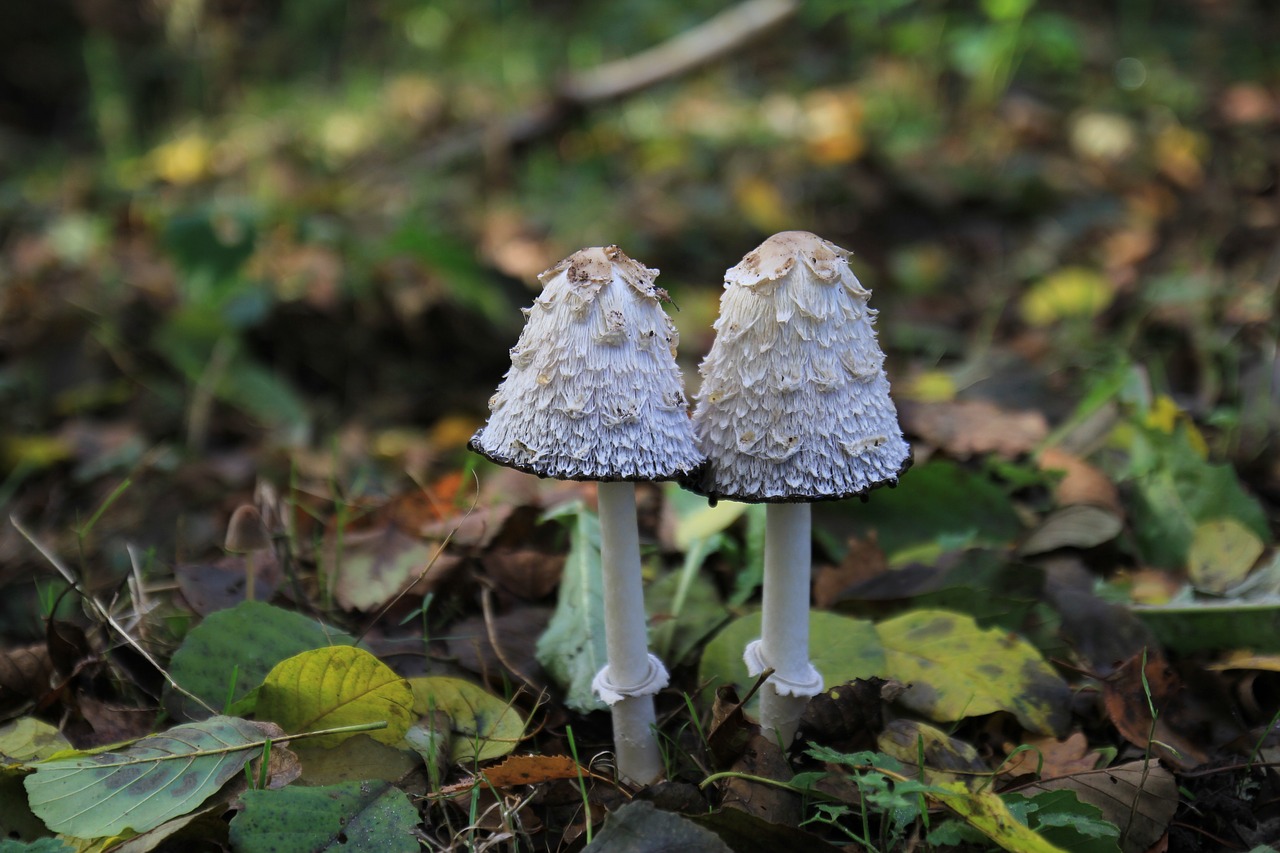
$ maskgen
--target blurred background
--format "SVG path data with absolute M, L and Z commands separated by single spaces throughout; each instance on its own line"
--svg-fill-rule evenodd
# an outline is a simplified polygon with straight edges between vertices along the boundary
M 1277 466 L 1277 293 L 1280 277 L 1280 13 L 1270 0 L 963 0 L 566 2 L 562 0 L 48 0 L 0 4 L 0 503 L 54 538 L 64 537 L 128 476 L 134 484 L 111 524 L 175 548 L 220 544 L 225 512 L 262 475 L 377 484 L 380 470 L 424 476 L 463 465 L 465 440 L 484 417 L 542 270 L 580 247 L 614 243 L 653 268 L 674 299 L 690 393 L 709 342 L 724 270 L 776 230 L 809 229 L 855 252 L 854 269 L 873 292 L 896 395 L 904 402 L 982 399 L 1059 424 L 1092 394 L 1175 402 L 1177 413 L 1273 507 L 1280 494 Z M 5 526 L 0 563 L 24 547 Z

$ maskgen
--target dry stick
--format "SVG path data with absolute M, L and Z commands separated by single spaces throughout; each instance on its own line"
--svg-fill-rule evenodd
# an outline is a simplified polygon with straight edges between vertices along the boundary
M 663 82 L 689 73 L 736 51 L 793 17 L 802 5 L 796 0 L 747 0 L 662 43 L 626 58 L 610 62 L 568 76 L 541 103 L 486 127 L 461 129 L 420 154 L 393 167 L 369 163 L 373 174 L 397 180 L 408 169 L 447 164 L 478 153 L 485 154 L 527 144 L 562 127 L 573 115 L 591 107 L 631 96 Z
M 51 552 L 44 547 L 18 520 L 15 515 L 11 515 L 10 520 L 15 529 L 48 561 L 85 600 L 89 602 L 103 620 L 109 625 L 150 664 L 159 672 L 171 688 L 200 705 L 212 715 L 218 715 L 217 711 L 211 707 L 202 699 L 179 685 L 158 661 L 117 622 L 96 598 L 82 588 L 74 574 Z

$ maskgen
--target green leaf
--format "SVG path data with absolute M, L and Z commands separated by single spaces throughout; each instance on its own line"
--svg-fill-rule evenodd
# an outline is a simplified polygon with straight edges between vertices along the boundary
M 888 668 L 884 651 L 875 627 L 871 622 L 824 611 L 811 611 L 809 615 L 810 625 L 810 658 L 822 675 L 827 688 L 860 678 L 885 675 Z M 761 615 L 757 612 L 737 619 L 720 631 L 705 647 L 699 669 L 699 680 L 714 686 L 720 684 L 733 684 L 741 696 L 756 680 L 748 674 L 743 658 L 743 651 L 748 642 L 760 637 Z
M 1258 652 L 1280 653 L 1280 602 L 1216 601 L 1185 604 L 1151 605 L 1130 605 L 1131 609 L 1152 632 L 1161 644 L 1171 650 L 1184 653 L 1218 649 L 1250 648 Z
M 423 573 L 436 553 L 436 548 L 419 538 L 407 535 L 392 523 L 383 528 L 346 534 L 342 540 L 341 552 L 332 542 L 324 551 L 322 562 L 326 575 L 334 577 L 334 596 L 343 609 L 369 612 L 383 605 Z
M 1030 798 L 1016 793 L 1003 795 L 1006 803 L 1015 814 L 1026 813 L 1028 825 L 1044 838 L 1057 846 L 1075 853 L 1119 853 L 1119 828 L 1104 818 L 1101 810 L 1095 806 L 1080 801 L 1074 791 L 1068 790 L 1044 791 Z
M 420 849 L 415 833 L 420 817 L 406 794 L 384 781 L 353 781 L 322 787 L 291 786 L 280 790 L 249 790 L 241 796 L 245 808 L 230 824 L 231 847 L 240 853 L 320 853 L 324 851 L 378 851 L 382 853 L 414 853 Z
M 721 602 L 715 584 L 699 570 L 708 555 L 716 550 L 722 537 L 717 535 L 709 539 L 696 540 L 691 550 L 686 553 L 684 566 L 681 571 L 669 572 L 648 587 L 645 594 L 647 610 L 651 619 L 651 647 L 658 656 L 673 665 L 677 664 L 698 646 L 704 638 L 729 618 L 729 612 Z
M 1016 853 L 1061 853 L 1061 849 L 1016 819 L 1000 796 L 989 790 L 974 792 L 967 790 L 963 783 L 956 782 L 941 786 L 945 790 L 934 795 L 967 823 L 1004 849 Z
M 1265 513 L 1257 501 L 1243 489 L 1233 469 L 1228 465 L 1210 463 L 1201 457 L 1190 443 L 1186 429 L 1179 426 L 1171 436 L 1151 428 L 1137 433 L 1134 441 L 1150 443 L 1143 451 L 1153 453 L 1149 470 L 1138 470 L 1134 478 L 1133 531 L 1142 557 L 1151 565 L 1178 570 L 1186 566 L 1197 526 L 1204 522 L 1231 518 L 1265 542 L 1270 539 Z
M 387 721 L 387 728 L 372 731 L 368 735 L 379 742 L 394 745 L 402 739 L 413 718 L 414 694 L 407 681 L 367 651 L 350 646 L 333 646 L 300 653 L 276 665 L 266 677 L 258 694 L 256 713 L 259 717 L 272 720 L 291 733 L 381 721 Z M 335 746 L 353 733 L 338 733 L 314 738 L 316 746 Z
M 0 853 L 74 853 L 74 849 L 61 839 L 46 837 L 27 842 L 10 839 L 0 840 Z
M 435 711 L 444 712 L 450 718 L 451 744 L 451 761 L 469 764 L 503 756 L 513 751 L 524 735 L 525 725 L 519 714 L 510 704 L 480 687 L 462 679 L 446 677 L 418 677 L 409 679 L 414 699 L 413 710 L 419 718 Z
M 842 526 L 850 533 L 865 537 L 872 530 L 876 531 L 880 545 L 891 559 L 899 550 L 935 544 L 939 539 L 964 539 L 976 545 L 1006 545 L 1021 533 L 1022 526 L 1007 494 L 989 478 L 971 472 L 951 461 L 932 460 L 904 474 L 896 489 L 875 491 L 867 503 L 843 502 L 815 507 L 815 522 L 837 529 Z
M 598 518 L 578 502 L 558 509 L 550 518 L 564 519 L 570 531 L 570 549 L 564 567 L 555 611 L 536 647 L 536 659 L 567 692 L 564 704 L 581 714 L 607 707 L 591 690 L 591 681 L 606 661 L 600 530 Z
M 381 743 L 362 733 L 354 736 L 331 748 L 321 748 L 310 745 L 310 739 L 297 741 L 289 747 L 297 755 L 302 768 L 302 784 L 313 786 L 330 785 L 342 782 L 368 780 L 399 781 L 422 766 L 422 761 L 414 751 Z
M 230 696 L 233 703 L 246 700 L 276 664 L 301 652 L 330 645 L 351 645 L 355 641 L 350 635 L 300 614 L 257 601 L 245 601 L 233 608 L 211 614 L 189 632 L 171 660 L 170 673 L 174 680 L 215 709 L 222 709 Z M 203 718 L 210 714 L 193 701 L 172 691 L 165 699 L 175 714 L 189 718 Z
M 206 721 L 180 726 L 160 734 L 148 736 L 121 750 L 50 760 L 34 765 L 34 772 L 24 780 L 31 809 L 54 832 L 82 838 L 102 838 L 130 830 L 141 833 L 194 809 L 243 768 L 269 738 L 264 725 L 232 717 L 213 717 Z
M 604 827 L 582 853 L 661 853 L 665 851 L 680 851 L 684 853 L 731 853 L 731 849 L 714 833 L 677 814 L 656 809 L 651 803 L 636 800 L 607 815 Z
M 1012 712 L 1026 729 L 1044 734 L 1063 732 L 1069 722 L 1070 689 L 1027 641 L 997 629 L 984 630 L 969 616 L 941 610 L 911 611 L 875 626 L 888 658 L 888 675 L 910 685 L 899 701 L 933 720 L 949 721 L 1001 711 Z

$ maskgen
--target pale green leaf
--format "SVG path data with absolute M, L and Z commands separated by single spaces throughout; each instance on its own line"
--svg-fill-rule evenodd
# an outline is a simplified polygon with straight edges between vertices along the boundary
M 334 646 L 304 652 L 281 662 L 268 674 L 258 693 L 257 712 L 259 717 L 272 720 L 291 733 L 385 721 L 388 727 L 368 733 L 376 740 L 393 745 L 400 741 L 412 721 L 414 698 L 408 682 L 367 651 L 349 646 Z M 353 733 L 339 733 L 315 738 L 317 746 L 335 746 Z
M 213 717 L 206 721 L 180 726 L 160 734 L 148 736 L 121 750 L 49 760 L 34 765 L 34 772 L 24 780 L 31 808 L 55 832 L 81 838 L 98 838 L 128 831 L 144 832 L 194 809 L 243 768 L 269 738 L 262 724 L 229 717 Z
M 33 717 L 24 717 L 0 726 L 0 764 L 25 763 L 49 757 L 60 751 L 71 747 L 71 743 L 56 727 Z
M 384 781 L 350 781 L 331 786 L 315 787 L 292 786 L 279 790 L 249 790 L 241 798 L 245 808 L 230 824 L 230 838 L 233 848 L 240 853 L 321 853 L 325 851 L 377 851 L 381 853 L 414 853 L 420 849 L 414 830 L 419 822 L 419 815 L 406 794 Z
M 917 712 L 937 721 L 949 721 L 1001 711 L 1011 712 L 1027 730 L 1048 734 L 1061 732 L 1069 722 L 1070 689 L 1027 641 L 1000 629 L 981 629 L 971 616 L 940 610 L 911 611 L 875 626 L 887 655 L 888 675 L 910 685 L 900 701 Z
M 480 687 L 462 679 L 446 677 L 417 677 L 409 680 L 414 698 L 413 712 L 421 718 L 436 710 L 449 716 L 451 737 L 451 761 L 469 764 L 503 756 L 513 751 L 524 734 L 524 723 L 519 714 L 510 704 Z
M 537 660 L 566 691 L 565 704 L 573 710 L 584 713 L 607 707 L 591 690 L 591 681 L 606 661 L 603 591 L 599 520 L 580 503 L 574 503 L 558 510 L 553 517 L 563 519 L 570 532 L 570 549 L 564 566 L 555 613 L 537 643 L 536 652 Z

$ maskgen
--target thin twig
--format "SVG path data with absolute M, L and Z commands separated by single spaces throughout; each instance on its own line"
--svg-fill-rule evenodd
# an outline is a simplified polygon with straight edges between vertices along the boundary
M 75 575 L 51 552 L 28 531 L 24 528 L 15 515 L 11 515 L 10 520 L 15 529 L 35 548 L 94 609 L 105 622 L 112 628 L 150 664 L 159 672 L 172 689 L 195 702 L 213 715 L 219 713 L 199 697 L 179 685 L 159 662 L 121 625 L 111 615 L 97 599 L 81 586 Z

